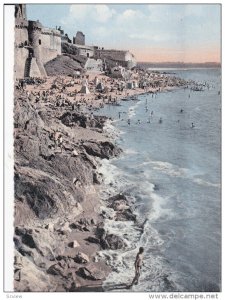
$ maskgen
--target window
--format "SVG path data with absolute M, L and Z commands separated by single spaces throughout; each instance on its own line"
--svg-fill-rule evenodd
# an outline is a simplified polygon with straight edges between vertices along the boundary
M 41 39 L 39 39 L 39 45 L 41 45 Z

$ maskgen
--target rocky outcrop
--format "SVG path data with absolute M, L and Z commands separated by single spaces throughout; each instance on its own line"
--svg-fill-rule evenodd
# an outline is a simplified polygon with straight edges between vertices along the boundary
M 26 99 L 18 99 L 15 108 L 15 122 L 16 126 L 14 147 L 15 151 L 15 199 L 30 208 L 38 218 L 45 219 L 57 214 L 62 215 L 72 210 L 76 216 L 81 210 L 78 204 L 83 201 L 85 195 L 82 186 L 94 184 L 94 173 L 90 172 L 93 167 L 93 163 L 85 151 L 80 151 L 81 155 L 77 156 L 71 155 L 71 149 L 75 146 L 68 146 L 71 142 L 71 138 L 64 135 L 65 143 L 67 143 L 67 149 L 62 153 L 58 153 L 59 151 L 51 137 L 52 132 L 44 123 L 40 116 Z
M 103 129 L 104 124 L 106 120 L 106 117 L 100 116 L 95 116 L 86 114 L 82 114 L 78 112 L 65 112 L 60 118 L 61 122 L 65 125 L 69 127 L 71 127 L 75 125 L 80 126 L 84 128 L 90 127 L 95 128 Z
M 102 271 L 96 268 L 97 267 L 93 264 L 92 264 L 87 267 L 83 267 L 79 268 L 79 270 L 75 273 L 85 279 L 94 280 L 101 280 L 105 278 L 105 273 Z
M 108 141 L 102 142 L 98 142 L 98 143 L 88 141 L 90 142 L 87 142 L 83 143 L 83 146 L 86 151 L 89 155 L 96 156 L 103 159 L 105 158 L 108 159 L 111 157 L 113 157 L 118 156 L 121 152 L 121 150 L 112 143 Z
M 15 227 L 14 242 L 15 246 L 14 283 L 15 291 L 74 291 L 80 285 L 84 284 L 83 280 L 99 280 L 105 276 L 104 272 L 100 275 L 98 264 L 103 262 L 93 262 L 96 250 L 101 248 L 100 240 L 95 235 L 95 229 L 98 223 L 95 218 L 96 214 L 87 199 L 89 194 L 95 192 L 94 186 L 100 183 L 101 177 L 97 170 L 98 165 L 96 157 L 109 158 L 116 155 L 120 152 L 110 141 L 85 140 L 77 142 L 67 127 L 68 115 L 66 108 L 52 108 L 48 106 L 36 105 L 34 99 L 23 94 L 15 98 L 14 115 L 14 152 L 15 162 L 14 166 L 15 206 L 15 217 L 14 221 Z M 102 130 L 106 118 L 92 116 L 93 123 L 89 123 L 90 118 L 74 111 L 72 117 L 78 120 L 76 126 L 91 127 Z M 94 248 L 93 253 L 86 253 L 83 249 L 85 243 Z M 55 137 L 60 130 L 63 142 L 60 147 Z M 85 218 L 86 211 L 90 210 L 90 215 Z M 117 243 L 111 239 L 109 243 Z M 75 233 L 79 234 L 77 239 Z
M 127 196 L 123 194 L 118 194 L 114 196 L 109 198 L 107 201 L 108 203 L 108 207 L 113 209 L 115 212 L 115 214 L 114 219 L 117 221 L 136 221 L 136 216 L 133 212 Z
M 106 234 L 105 240 L 109 246 L 109 249 L 114 250 L 127 248 L 125 247 L 127 246 L 123 239 L 118 236 L 114 234 L 108 234 L 107 236 Z

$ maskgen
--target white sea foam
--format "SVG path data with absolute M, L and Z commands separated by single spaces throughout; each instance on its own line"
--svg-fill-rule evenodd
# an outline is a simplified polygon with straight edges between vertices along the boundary
M 141 101 L 139 101 L 134 104 L 136 105 L 131 106 L 128 110 L 128 118 L 132 119 L 136 114 L 136 111 L 135 111 L 137 107 L 141 104 Z
M 173 177 L 178 177 L 185 178 L 191 180 L 195 183 L 199 184 L 200 185 L 214 187 L 220 188 L 222 186 L 218 183 L 213 183 L 202 179 L 195 176 L 197 175 L 192 171 L 186 168 L 181 168 L 175 165 L 168 162 L 158 161 L 153 161 L 149 160 L 141 164 L 140 166 L 151 165 L 153 170 L 156 170 L 166 174 Z
M 186 177 L 189 171 L 189 170 L 185 168 L 181 168 L 175 165 L 168 162 L 160 161 L 154 161 L 150 160 L 141 164 L 141 166 L 147 165 L 151 165 L 152 167 L 152 169 L 160 171 L 167 174 L 168 175 L 176 177 Z
M 104 132 L 106 132 L 110 137 L 114 139 L 118 138 L 121 134 L 124 134 L 124 132 L 120 130 L 112 124 L 115 122 L 108 119 L 105 123 L 103 128 Z
M 122 187 L 127 184 L 126 180 L 124 178 L 122 171 L 117 167 L 111 163 L 112 159 L 111 161 L 105 159 L 101 160 L 101 165 L 99 168 L 99 172 L 103 174 L 103 178 L 104 188 L 102 192 L 102 194 L 104 194 L 107 196 L 102 198 L 108 198 L 106 197 L 117 193 L 121 190 L 122 190 Z
M 200 178 L 195 178 L 192 180 L 196 183 L 200 185 L 219 188 L 222 186 L 218 183 L 212 183 L 204 180 Z
M 135 155 L 139 153 L 133 149 L 129 148 L 128 148 L 124 150 L 124 154 L 127 155 Z

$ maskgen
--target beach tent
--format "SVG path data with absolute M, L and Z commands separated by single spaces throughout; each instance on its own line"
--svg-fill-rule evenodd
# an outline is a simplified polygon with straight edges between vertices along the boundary
M 86 86 L 84 85 L 88 86 L 88 80 L 87 79 L 83 79 L 82 82 L 82 86 Z
M 96 87 L 96 90 L 99 91 L 103 91 L 104 89 L 104 84 L 103 86 L 102 82 L 99 82 Z
M 99 80 L 97 76 L 94 78 L 94 82 L 95 86 L 97 86 L 99 82 Z
M 80 93 L 85 94 L 90 94 L 90 92 L 87 86 L 88 85 L 83 85 L 80 91 Z
M 131 82 L 127 82 L 127 89 L 133 89 L 133 83 Z
M 147 82 L 144 80 L 142 80 L 142 82 L 141 80 L 139 84 L 140 88 L 145 88 L 147 86 Z
M 138 88 L 138 82 L 137 81 L 133 81 L 133 86 L 134 88 Z

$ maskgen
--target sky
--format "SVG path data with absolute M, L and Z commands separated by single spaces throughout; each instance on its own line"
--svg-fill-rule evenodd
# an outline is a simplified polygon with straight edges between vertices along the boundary
M 220 62 L 221 26 L 221 8 L 219 4 L 131 4 L 122 4 L 118 5 L 114 4 L 72 4 L 62 5 L 52 4 L 46 5 L 40 4 L 36 5 L 32 4 L 27 6 L 27 17 L 31 20 L 39 20 L 46 27 L 56 28 L 56 26 L 60 26 L 67 33 L 71 39 L 75 36 L 77 31 L 81 31 L 85 34 L 86 40 L 86 45 L 94 45 L 110 49 L 130 50 L 135 56 L 138 61 L 161 62 Z

